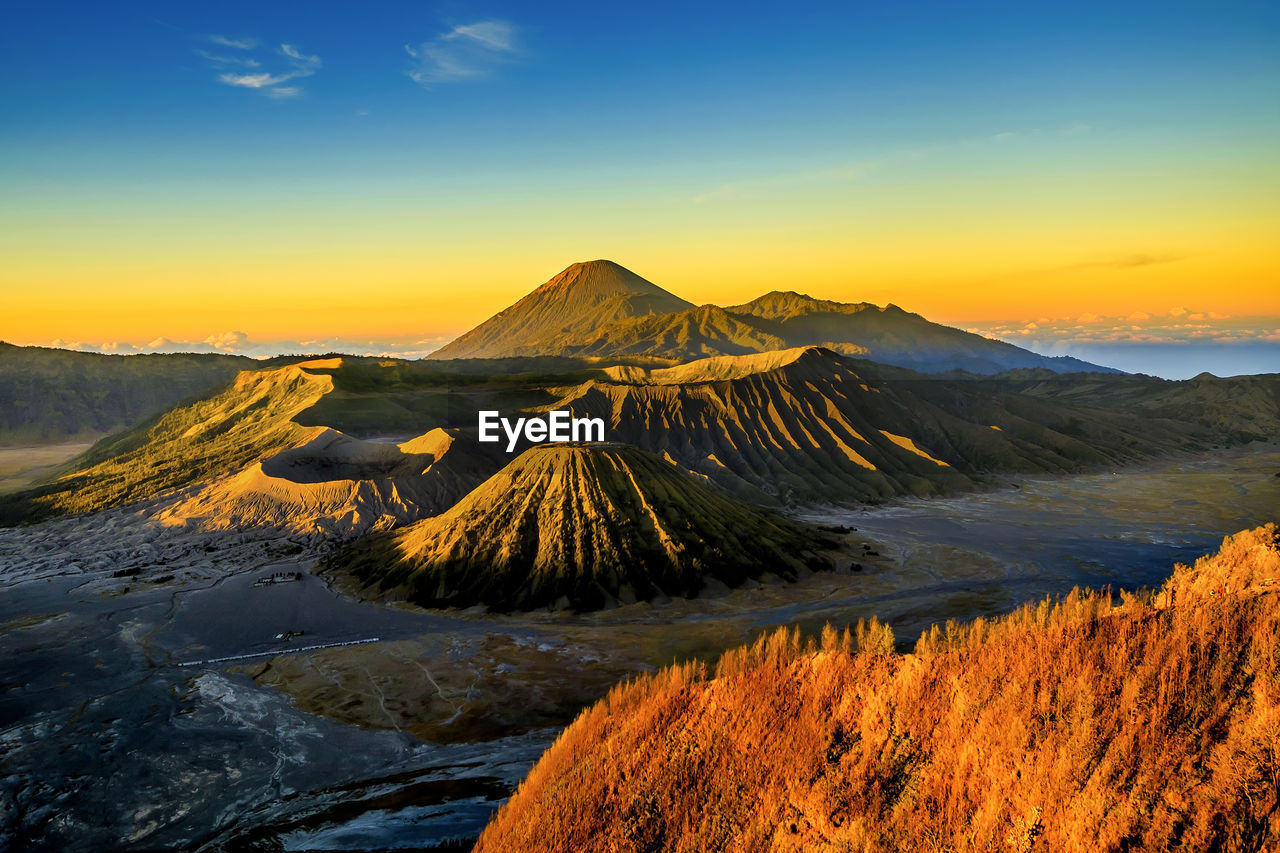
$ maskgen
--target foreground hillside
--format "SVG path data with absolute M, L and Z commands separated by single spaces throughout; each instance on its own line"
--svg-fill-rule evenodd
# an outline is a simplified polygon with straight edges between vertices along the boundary
M 888 631 L 875 625 L 806 645 L 785 629 L 723 659 L 713 678 L 699 665 L 680 666 L 617 688 L 567 729 L 481 836 L 477 851 L 666 850 L 953 851 L 1006 850 L 1265 850 L 1280 843 L 1280 564 L 1275 525 L 1228 537 L 1218 554 L 1178 568 L 1161 592 L 1113 604 L 1109 595 L 1073 593 L 1061 602 L 1029 605 L 1000 621 L 945 626 L 922 636 L 913 655 L 895 655 Z
M 767 573 L 790 579 L 807 570 L 831 567 L 817 551 L 838 544 L 814 529 L 738 502 L 663 459 L 631 446 L 543 445 L 529 449 L 443 514 L 350 547 L 328 561 L 328 571 L 352 575 L 367 589 L 400 594 L 424 606 L 466 606 L 481 604 L 501 610 L 553 607 L 585 610 L 667 596 L 696 594 L 711 580 L 732 586 Z

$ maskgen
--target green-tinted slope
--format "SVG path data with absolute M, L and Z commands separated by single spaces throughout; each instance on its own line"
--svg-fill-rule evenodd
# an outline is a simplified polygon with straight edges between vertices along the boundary
M 128 427 L 185 399 L 192 398 L 230 381 L 238 372 L 255 364 L 250 358 L 216 354 L 164 354 L 110 355 L 34 347 L 17 347 L 0 342 L 0 445 L 54 443 L 82 436 L 96 436 Z
M 465 606 L 481 604 L 503 611 L 551 606 L 593 609 L 612 603 L 697 593 L 710 577 L 731 586 L 769 572 L 789 579 L 805 568 L 826 568 L 828 563 L 814 552 L 829 544 L 816 532 L 772 514 L 738 503 L 689 473 L 637 448 L 607 445 L 545 445 L 528 450 L 445 513 L 384 536 L 373 537 L 332 558 L 328 569 L 352 575 L 368 588 L 399 593 L 424 606 Z
M 466 361 L 407 361 L 343 358 L 339 367 L 325 371 L 333 377 L 334 389 L 296 418 L 304 426 L 327 426 L 355 436 L 416 435 L 437 428 L 475 428 L 479 409 L 493 409 L 510 412 L 546 405 L 555 399 L 546 388 L 602 374 L 583 360 L 565 360 L 540 371 L 539 359 L 512 359 L 494 362 L 490 373 L 461 372 L 456 368 L 475 365 Z
M 127 431 L 99 442 L 79 460 L 77 470 L 45 485 L 0 500 L 0 520 L 11 523 L 54 513 L 76 513 L 148 499 L 170 489 L 236 470 L 272 452 L 298 444 L 310 431 L 292 421 L 293 417 L 316 402 L 334 386 L 331 378 L 308 369 L 338 365 L 337 359 L 267 370 L 241 372 L 227 390 L 197 402 L 175 408 Z

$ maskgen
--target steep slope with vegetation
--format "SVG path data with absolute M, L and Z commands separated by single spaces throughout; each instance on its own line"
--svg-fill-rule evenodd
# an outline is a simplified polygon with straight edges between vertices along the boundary
M 610 357 L 647 356 L 682 361 L 717 355 L 738 355 L 786 348 L 787 344 L 784 339 L 760 330 L 714 305 L 706 305 L 684 311 L 633 318 L 608 325 L 583 342 L 566 344 L 563 349 L 567 354 L 590 357 Z
M 110 355 L 37 347 L 17 347 L 0 341 L 0 446 L 62 442 L 85 437 L 94 437 L 128 427 L 183 400 L 191 398 L 231 381 L 238 372 L 256 364 L 249 358 L 216 354 L 160 354 Z
M 1218 554 L 1178 568 L 1160 592 L 1146 597 L 1074 592 L 1063 600 L 1029 605 L 1001 620 L 948 625 L 922 635 L 914 654 L 896 655 L 888 629 L 872 624 L 807 643 L 785 628 L 723 658 L 713 675 L 700 664 L 677 666 L 617 688 L 565 731 L 487 828 L 475 850 L 790 851 L 1270 850 L 1280 841 L 1280 557 L 1274 525 L 1229 537 Z
M 732 587 L 768 572 L 789 579 L 806 570 L 830 568 L 830 561 L 816 552 L 837 542 L 815 530 L 739 503 L 658 457 L 632 447 L 605 445 L 542 445 L 526 451 L 448 511 L 391 533 L 359 542 L 330 560 L 326 570 L 354 576 L 366 589 L 403 596 L 425 606 L 468 606 L 480 603 L 499 610 L 553 607 L 590 610 L 612 603 L 697 593 L 712 579 Z
M 549 406 L 605 419 L 607 437 L 663 454 L 747 500 L 766 503 L 879 500 L 900 495 L 922 496 L 967 488 L 1015 472 L 1062 473 L 1125 462 L 1200 446 L 1187 425 L 1150 421 L 1124 412 L 1017 395 L 997 384 L 931 377 L 842 357 L 824 348 L 810 347 L 777 352 L 711 358 L 663 370 L 611 370 L 609 381 L 593 380 L 567 389 Z
M 0 520 L 8 522 L 31 520 L 52 513 L 75 513 L 144 500 L 170 489 L 241 469 L 269 454 L 299 444 L 313 432 L 295 423 L 293 418 L 333 389 L 333 378 L 319 371 L 340 366 L 339 358 L 325 361 L 313 361 L 271 370 L 241 372 L 229 389 L 197 402 L 171 410 L 122 433 L 103 439 L 79 460 L 78 469 L 42 486 L 0 499 Z

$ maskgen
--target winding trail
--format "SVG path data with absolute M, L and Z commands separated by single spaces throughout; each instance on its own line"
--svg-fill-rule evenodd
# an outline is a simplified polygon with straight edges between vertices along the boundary
M 380 637 L 318 644 L 294 648 L 287 648 L 212 658 L 208 659 L 179 662 L 177 666 L 186 667 L 212 664 L 263 657 L 273 657 L 278 655 L 302 653 L 329 648 L 360 645 L 380 642 Z

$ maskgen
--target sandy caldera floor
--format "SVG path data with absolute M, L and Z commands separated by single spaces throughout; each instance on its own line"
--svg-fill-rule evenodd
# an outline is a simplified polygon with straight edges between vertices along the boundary
M 92 442 L 76 441 L 53 444 L 0 447 L 0 494 L 17 491 L 51 473 L 64 463 L 86 451 L 92 446 Z

